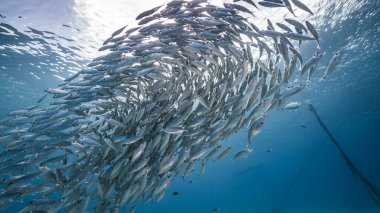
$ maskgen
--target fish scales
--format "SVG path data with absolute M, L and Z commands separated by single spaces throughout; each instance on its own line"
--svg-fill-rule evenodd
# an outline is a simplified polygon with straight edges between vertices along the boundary
M 301 74 L 295 71 L 297 59 L 302 63 L 303 54 L 299 50 L 300 41 L 320 40 L 316 30 L 307 20 L 305 25 L 289 18 L 283 21 L 295 27 L 297 32 L 292 31 L 287 25 L 276 23 L 279 27 L 287 32 L 276 31 L 271 20 L 267 18 L 268 28 L 258 29 L 258 24 L 245 17 L 253 17 L 256 12 L 236 3 L 226 3 L 220 7 L 206 0 L 181 1 L 177 0 L 140 13 L 136 19 L 139 26 L 132 28 L 125 26 L 115 31 L 98 51 L 108 50 L 108 53 L 95 58 L 87 67 L 66 79 L 64 84 L 46 90 L 40 102 L 47 96 L 53 98 L 51 104 L 39 105 L 9 113 L 8 118 L 0 120 L 0 178 L 5 185 L 0 190 L 0 204 L 15 205 L 25 197 L 33 195 L 33 201 L 25 207 L 25 212 L 38 206 L 45 211 L 116 211 L 127 208 L 134 213 L 138 201 L 148 202 L 161 200 L 175 177 L 181 175 L 185 177 L 194 174 L 194 170 L 200 167 L 200 175 L 205 172 L 206 164 L 212 160 L 223 160 L 231 151 L 233 147 L 227 147 L 222 143 L 223 139 L 245 127 L 249 128 L 249 141 L 261 131 L 268 110 L 276 107 L 293 108 L 298 106 L 283 106 L 288 98 L 303 90 L 305 84 L 291 85 L 292 79 Z M 311 13 L 307 6 L 299 0 L 273 1 L 259 1 L 260 9 L 252 0 L 243 1 L 261 10 L 284 7 L 293 14 L 292 5 Z M 301 72 L 314 71 L 322 54 L 318 54 L 302 66 Z M 248 147 L 236 153 L 233 159 L 246 158 L 253 150 Z M 335 69 L 341 58 L 339 53 L 326 71 L 324 78 Z M 89 206 L 97 200 L 96 205 Z

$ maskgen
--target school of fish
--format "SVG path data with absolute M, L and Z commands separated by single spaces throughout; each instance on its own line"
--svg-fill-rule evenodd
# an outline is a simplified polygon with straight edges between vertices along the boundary
M 299 49 L 301 42 L 319 42 L 318 33 L 310 22 L 303 23 L 294 19 L 287 19 L 275 25 L 267 18 L 268 25 L 266 29 L 259 29 L 249 18 L 255 15 L 259 8 L 285 7 L 294 15 L 294 6 L 312 14 L 309 8 L 298 0 L 267 0 L 256 3 L 252 0 L 234 1 L 217 7 L 206 0 L 176 0 L 143 12 L 137 18 L 137 27 L 123 27 L 112 34 L 99 50 L 108 52 L 94 59 L 87 67 L 67 79 L 57 88 L 46 89 L 46 94 L 52 101 L 48 104 L 38 104 L 23 110 L 13 111 L 0 122 L 0 204 L 2 209 L 23 202 L 25 207 L 21 212 L 37 211 L 50 212 L 62 211 L 67 212 L 116 212 L 127 209 L 133 213 L 138 202 L 145 203 L 161 200 L 173 180 L 176 176 L 188 177 L 199 167 L 201 175 L 205 170 L 207 163 L 224 158 L 231 153 L 232 148 L 223 146 L 222 140 L 243 128 L 248 128 L 248 144 L 261 131 L 269 110 L 285 107 L 288 99 L 304 89 L 306 85 L 305 81 L 292 82 L 295 77 L 308 72 L 309 81 L 322 55 L 319 50 L 305 62 Z M 327 69 L 323 79 L 335 69 L 342 53 L 338 52 Z M 233 160 L 246 157 L 253 151 L 251 146 L 234 154 Z

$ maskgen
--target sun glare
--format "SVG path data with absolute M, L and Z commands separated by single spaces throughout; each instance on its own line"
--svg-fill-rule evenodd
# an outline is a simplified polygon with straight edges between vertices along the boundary
M 150 8 L 169 2 L 169 0 L 153 1 L 155 0 L 141 0 L 137 1 L 125 0 L 112 0 L 112 3 L 107 1 L 99 0 L 85 1 L 87 0 L 74 0 L 74 4 L 73 9 L 75 17 L 73 19 L 73 25 L 77 27 L 82 32 L 77 35 L 76 41 L 82 41 L 89 45 L 85 45 L 86 51 L 92 56 L 100 54 L 93 50 L 102 46 L 103 41 L 109 37 L 114 31 L 126 25 L 131 26 L 136 25 L 135 17 L 142 12 Z
M 112 3 L 104 0 L 94 0 L 90 1 L 82 0 L 73 0 L 74 4 L 73 5 L 74 16 L 72 20 L 75 23 L 70 23 L 76 28 L 80 30 L 80 33 L 75 33 L 74 38 L 77 41 L 81 43 L 84 50 L 83 53 L 88 54 L 87 57 L 92 58 L 97 56 L 100 54 L 97 50 L 101 47 L 102 43 L 116 30 L 127 25 L 132 28 L 137 23 L 135 19 L 137 15 L 144 11 L 171 1 L 172 0 L 162 0 L 158 1 L 152 0 L 112 0 Z M 267 10 L 259 10 L 249 5 L 242 3 L 248 8 L 256 12 L 255 22 L 261 29 L 267 25 L 266 17 L 271 17 L 271 20 L 277 22 L 281 22 L 287 12 L 286 9 L 282 8 Z M 295 8 L 298 18 L 305 16 L 304 12 Z M 221 5 L 225 2 L 231 2 L 224 0 L 213 0 L 212 3 Z

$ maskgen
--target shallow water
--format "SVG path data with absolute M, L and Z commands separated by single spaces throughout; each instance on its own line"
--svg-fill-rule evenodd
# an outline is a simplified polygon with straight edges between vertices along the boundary
M 363 1 L 347 0 L 303 1 L 315 12 L 315 16 L 310 16 L 299 10 L 294 11 L 299 16 L 312 21 L 317 27 L 320 34 L 322 50 L 325 54 L 312 82 L 305 91 L 292 98 L 293 101 L 300 101 L 303 105 L 294 111 L 280 110 L 269 113 L 264 129 L 253 141 L 254 153 L 247 158 L 233 163 L 230 157 L 208 165 L 205 174 L 201 176 L 195 174 L 184 179 L 178 177 L 167 192 L 165 198 L 161 202 L 144 206 L 138 205 L 137 212 L 212 212 L 215 207 L 222 212 L 379 212 L 380 208 L 371 198 L 361 182 L 351 172 L 333 144 L 306 105 L 312 103 L 326 125 L 359 170 L 376 186 L 380 189 L 380 171 L 378 167 L 380 160 L 380 60 L 380 2 L 372 0 Z M 133 24 L 134 17 L 146 9 L 159 5 L 155 0 L 118 0 L 108 3 L 100 0 L 94 1 L 75 0 L 53 1 L 2 0 L 0 7 L 0 53 L 0 118 L 8 113 L 34 104 L 44 94 L 43 89 L 57 86 L 65 78 L 80 70 L 91 59 L 99 55 L 97 50 L 105 39 L 117 29 L 127 24 Z M 336 71 L 325 81 L 319 81 L 333 53 L 336 49 L 341 49 L 344 55 L 341 63 Z M 246 129 L 228 138 L 225 144 L 232 145 L 235 153 L 246 145 Z M 265 21 L 262 17 L 275 14 L 274 20 L 283 18 L 286 9 L 259 12 L 257 21 L 265 25 Z M 302 46 L 307 53 L 306 59 L 314 53 L 315 44 Z M 17 206 L 4 211 L 6 212 L 16 211 L 21 207 Z M 180 192 L 175 197 L 171 192 Z

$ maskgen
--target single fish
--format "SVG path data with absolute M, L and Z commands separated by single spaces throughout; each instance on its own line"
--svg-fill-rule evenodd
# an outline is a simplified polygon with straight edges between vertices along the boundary
M 322 78 L 323 79 L 327 79 L 325 78 L 329 75 L 336 69 L 340 62 L 342 57 L 342 52 L 343 51 L 339 50 L 335 52 L 332 58 L 329 63 L 328 67 L 327 67 L 325 72 Z
M 258 2 L 258 4 L 264 7 L 276 8 L 277 7 L 286 7 L 285 5 L 281 3 L 277 3 L 268 1 L 260 1 L 262 2 Z
M 154 13 L 159 9 L 163 6 L 162 5 L 157 7 L 156 7 L 149 10 L 143 12 L 139 14 L 136 18 L 136 20 L 140 20 L 142 18 L 146 16 L 148 16 Z
M 232 148 L 233 147 L 227 147 L 216 159 L 216 160 L 220 160 L 224 158 L 231 152 Z
M 314 15 L 312 11 L 304 4 L 300 1 L 298 0 L 291 0 L 293 3 L 295 5 L 299 8 L 311 14 L 312 15 Z
M 233 156 L 233 161 L 235 161 L 239 159 L 248 157 L 251 153 L 252 153 L 253 149 L 245 149 L 235 154 L 234 158 Z
M 321 58 L 323 54 L 321 52 L 317 51 L 312 57 L 313 58 L 311 58 L 306 62 L 305 63 L 302 67 L 301 70 L 301 75 L 302 75 L 308 71 L 312 66 L 318 63 Z
M 301 105 L 301 103 L 299 102 L 291 102 L 287 104 L 283 107 L 283 109 L 292 110 L 299 108 Z
M 317 43 L 319 47 L 320 43 L 319 39 L 320 39 L 318 34 L 315 28 L 309 21 L 305 21 L 307 27 L 309 31 L 313 36 L 317 42 Z

